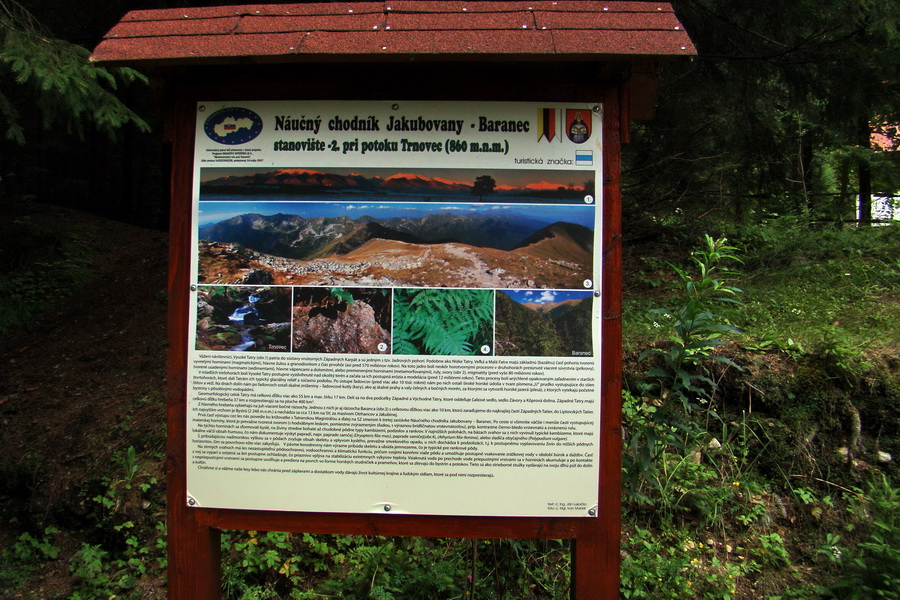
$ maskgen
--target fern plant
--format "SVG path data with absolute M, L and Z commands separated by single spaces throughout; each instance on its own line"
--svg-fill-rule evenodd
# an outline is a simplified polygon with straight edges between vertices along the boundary
M 340 287 L 335 287 L 329 289 L 330 296 L 340 302 L 345 302 L 348 306 L 352 306 L 354 302 L 354 296 L 350 291 Z
M 492 290 L 434 289 L 395 289 L 393 322 L 395 354 L 464 355 L 480 355 L 482 346 L 492 346 L 494 307 L 494 299 Z

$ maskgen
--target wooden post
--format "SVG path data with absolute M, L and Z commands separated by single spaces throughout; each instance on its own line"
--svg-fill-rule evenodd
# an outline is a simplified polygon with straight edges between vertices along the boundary
M 193 136 L 184 134 L 194 127 L 194 110 L 189 102 L 180 101 L 170 106 L 168 130 L 173 134 L 168 294 L 169 298 L 168 338 L 167 474 L 168 594 L 170 599 L 217 600 L 221 597 L 221 564 L 219 531 L 201 522 L 202 514 L 186 506 L 186 433 L 187 347 L 190 262 L 192 258 L 189 247 L 192 220 L 191 207 Z

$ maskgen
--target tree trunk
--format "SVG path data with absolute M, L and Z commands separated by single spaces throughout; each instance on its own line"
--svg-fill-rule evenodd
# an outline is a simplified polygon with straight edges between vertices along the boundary
M 858 170 L 858 223 L 861 225 L 871 225 L 872 219 L 871 169 L 866 156 L 859 159 Z M 867 149 L 871 148 L 871 134 L 868 118 L 864 118 L 860 120 L 858 132 L 860 145 Z
M 811 213 L 814 207 L 812 198 L 813 186 L 813 163 L 814 153 L 812 135 L 808 130 L 801 133 L 800 140 L 799 159 L 800 177 L 807 215 Z
M 852 218 L 846 214 L 849 208 L 853 204 L 853 200 L 850 190 L 850 170 L 851 162 L 847 157 L 841 160 L 839 171 L 839 186 L 838 197 L 833 203 L 833 214 L 836 228 L 840 229 L 843 225 L 844 219 Z
M 864 158 L 860 162 L 858 170 L 859 186 L 858 207 L 859 225 L 871 225 L 872 221 L 872 203 L 871 180 L 871 171 L 868 163 Z

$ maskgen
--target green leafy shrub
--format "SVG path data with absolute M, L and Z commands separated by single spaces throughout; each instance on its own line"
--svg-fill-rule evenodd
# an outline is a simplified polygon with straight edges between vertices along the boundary
M 730 600 L 736 596 L 736 578 L 742 575 L 742 568 L 737 564 L 722 560 L 717 550 L 678 531 L 669 531 L 661 535 L 656 535 L 648 529 L 638 527 L 624 539 L 621 572 L 622 589 L 621 596 L 627 600 L 683 600 L 687 598 L 705 600 Z
M 0 551 L 0 597 L 7 597 L 7 590 L 12 590 L 23 584 L 31 575 L 33 569 L 45 561 L 57 558 L 59 554 L 59 549 L 52 540 L 53 536 L 60 531 L 54 527 L 46 527 L 37 538 L 27 532 L 23 533 L 7 548 Z
M 831 534 L 827 536 L 823 547 L 818 551 L 840 568 L 840 580 L 829 588 L 822 588 L 822 592 L 829 596 L 845 600 L 865 600 L 879 598 L 896 598 L 900 585 L 900 489 L 894 487 L 885 475 L 867 484 L 866 493 L 852 497 L 848 510 L 856 517 L 858 543 L 841 548 L 841 536 Z
M 697 413 L 717 417 L 712 402 L 717 385 L 709 376 L 707 362 L 714 361 L 736 368 L 740 368 L 727 357 L 713 353 L 713 349 L 724 343 L 723 336 L 742 332 L 713 311 L 716 304 L 737 303 L 741 290 L 729 284 L 738 273 L 725 265 L 738 260 L 733 247 L 723 238 L 716 240 L 707 235 L 702 248 L 692 255 L 695 270 L 691 272 L 672 266 L 678 278 L 681 304 L 678 309 L 658 308 L 650 311 L 666 324 L 669 340 L 668 345 L 649 349 L 642 353 L 641 360 L 650 357 L 654 359 L 654 365 L 647 373 L 639 387 L 640 399 L 629 394 L 625 396 L 624 418 L 630 432 L 624 458 L 628 483 L 632 491 L 636 489 L 639 477 L 649 476 L 653 479 L 656 473 L 655 458 L 670 445 L 681 451 L 687 450 L 705 431 Z

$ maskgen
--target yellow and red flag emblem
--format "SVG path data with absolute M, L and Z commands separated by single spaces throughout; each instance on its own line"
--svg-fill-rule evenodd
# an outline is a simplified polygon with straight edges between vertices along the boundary
M 548 142 L 552 142 L 554 138 L 558 135 L 559 110 L 550 108 L 538 109 L 537 127 L 538 133 L 538 142 L 541 138 L 546 137 Z

